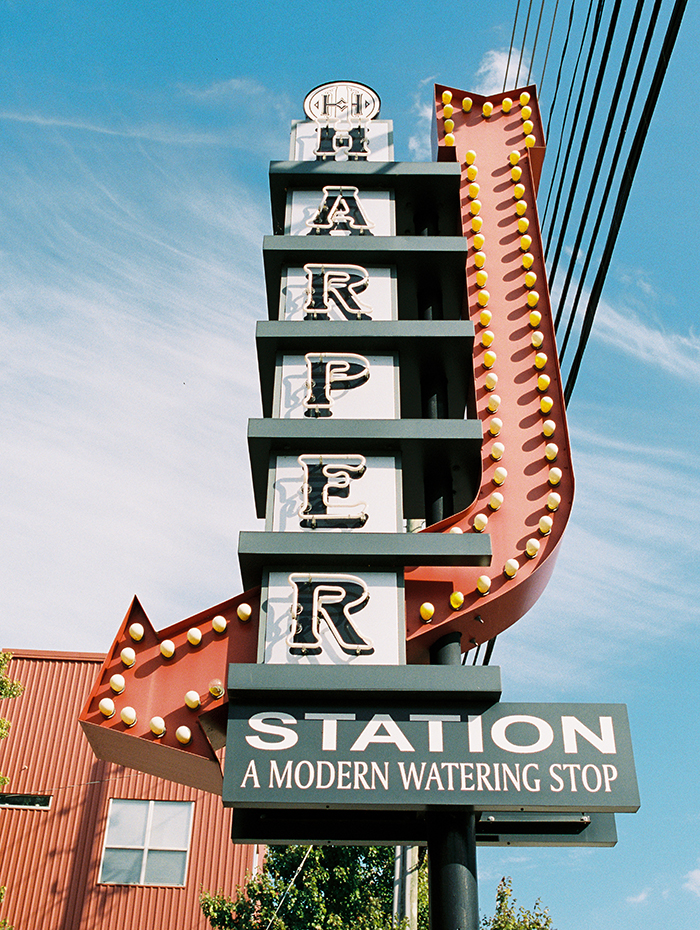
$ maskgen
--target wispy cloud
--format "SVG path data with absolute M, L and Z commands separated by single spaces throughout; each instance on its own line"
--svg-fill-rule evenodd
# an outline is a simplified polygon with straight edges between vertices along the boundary
M 414 160 L 419 161 L 430 161 L 432 157 L 431 144 L 431 135 L 433 115 L 433 104 L 432 89 L 436 78 L 434 75 L 420 81 L 417 89 L 413 96 L 413 102 L 412 111 L 414 115 L 415 132 L 409 137 L 409 150 Z
M 651 892 L 651 888 L 645 888 L 638 894 L 633 896 L 629 896 L 625 899 L 628 904 L 641 904 L 646 903 L 648 899 Z
M 689 871 L 685 877 L 685 881 L 683 885 L 684 889 L 699 897 L 700 897 L 700 868 Z
M 521 53 L 519 49 L 513 48 L 510 53 L 506 50 L 489 50 L 482 58 L 476 73 L 476 82 L 473 88 L 474 92 L 486 95 L 503 91 L 507 68 L 508 76 L 505 81 L 506 89 L 517 87 L 526 80 L 529 68 L 529 54 L 526 50 L 521 59 Z

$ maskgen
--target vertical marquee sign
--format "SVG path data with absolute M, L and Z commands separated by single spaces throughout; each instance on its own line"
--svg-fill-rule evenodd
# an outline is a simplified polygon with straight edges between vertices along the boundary
M 258 324 L 256 337 L 264 417 L 249 422 L 248 439 L 256 507 L 266 529 L 240 533 L 238 552 L 245 593 L 157 633 L 135 598 L 79 719 L 97 756 L 219 794 L 234 809 L 233 839 L 244 842 L 425 843 L 448 812 L 469 812 L 472 843 L 613 845 L 615 811 L 635 811 L 639 805 L 626 712 L 622 705 L 503 705 L 499 668 L 439 664 L 492 640 L 531 608 L 549 579 L 573 500 L 573 473 L 536 204 L 544 134 L 533 87 L 485 98 L 442 86 L 436 88 L 436 162 L 394 163 L 392 124 L 379 118 L 380 98 L 364 85 L 346 82 L 323 85 L 306 96 L 305 117 L 292 126 L 290 161 L 270 165 L 273 232 L 263 245 L 269 319 Z M 442 855 L 433 844 L 430 861 L 440 873 Z M 229 745 L 223 774 L 218 752 Z

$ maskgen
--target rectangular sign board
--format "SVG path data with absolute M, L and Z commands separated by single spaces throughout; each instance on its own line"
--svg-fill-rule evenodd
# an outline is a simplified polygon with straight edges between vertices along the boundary
M 223 798 L 226 805 L 245 807 L 424 810 L 434 805 L 467 805 L 485 811 L 565 811 L 634 812 L 640 807 L 627 714 L 624 704 L 513 704 L 488 701 L 473 692 L 430 688 L 430 673 L 440 676 L 446 669 L 422 667 L 421 687 L 396 691 L 350 686 L 351 676 L 343 675 L 344 687 L 287 691 L 229 686 L 229 714 Z M 409 678 L 420 667 L 395 669 Z M 383 667 L 372 669 L 376 682 L 381 682 Z M 240 683 L 242 668 L 230 667 Z

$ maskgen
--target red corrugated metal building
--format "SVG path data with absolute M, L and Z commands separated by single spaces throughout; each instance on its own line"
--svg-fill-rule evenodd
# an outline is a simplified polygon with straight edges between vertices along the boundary
M 103 655 L 15 651 L 7 673 L 26 687 L 20 697 L 0 701 L 0 716 L 12 722 L 9 737 L 0 743 L 0 771 L 11 779 L 0 793 L 0 884 L 8 887 L 0 913 L 17 930 L 120 930 L 126 927 L 144 927 L 150 930 L 204 930 L 208 925 L 197 904 L 201 888 L 232 894 L 258 862 L 258 847 L 233 845 L 230 838 L 231 812 L 223 808 L 220 797 L 95 759 L 76 719 L 104 660 Z

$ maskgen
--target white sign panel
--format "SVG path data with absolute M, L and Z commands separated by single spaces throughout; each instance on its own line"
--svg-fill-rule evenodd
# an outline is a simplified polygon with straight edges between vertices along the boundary
M 392 572 L 365 572 L 361 574 L 337 572 L 274 572 L 269 573 L 266 599 L 263 603 L 265 637 L 264 644 L 264 663 L 271 664 L 325 665 L 333 664 L 392 665 L 404 664 L 405 641 L 402 575 Z
M 311 121 L 299 121 L 292 128 L 290 154 L 290 160 L 301 161 L 327 160 L 342 161 L 350 159 L 370 161 L 390 162 L 394 160 L 393 137 L 393 123 L 389 120 L 362 121 L 337 119 L 319 123 Z
M 344 321 L 351 320 L 392 320 L 397 318 L 396 281 L 393 269 L 387 267 L 366 269 L 359 265 L 334 263 L 323 264 L 311 263 L 302 268 L 288 268 L 283 287 L 283 319 L 301 321 L 311 319 Z
M 302 356 L 283 356 L 277 416 L 282 418 L 393 419 L 398 417 L 398 367 L 394 356 L 362 356 L 356 353 L 326 352 L 312 352 Z
M 345 236 L 359 235 L 395 236 L 395 214 L 391 191 L 359 191 L 357 187 L 349 185 L 327 185 L 320 191 L 292 191 L 287 207 L 286 234 L 296 236 L 316 235 Z
M 288 532 L 375 532 L 396 533 L 402 530 L 402 508 L 398 464 L 394 456 L 365 456 L 354 453 L 321 455 L 277 456 L 275 469 L 272 531 Z

